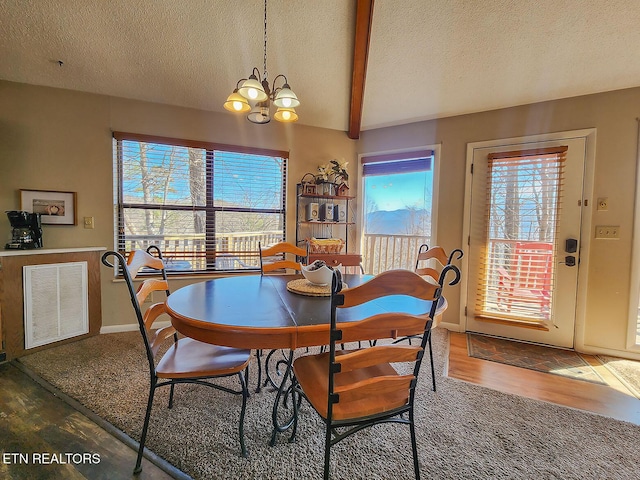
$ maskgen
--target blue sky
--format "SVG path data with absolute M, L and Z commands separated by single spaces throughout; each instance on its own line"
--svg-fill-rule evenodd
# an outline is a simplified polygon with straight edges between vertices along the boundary
M 378 175 L 365 177 L 365 190 L 367 197 L 376 203 L 378 210 L 392 211 L 409 207 L 425 208 L 430 209 L 431 205 L 433 178 L 433 171 L 397 174 L 387 175 Z

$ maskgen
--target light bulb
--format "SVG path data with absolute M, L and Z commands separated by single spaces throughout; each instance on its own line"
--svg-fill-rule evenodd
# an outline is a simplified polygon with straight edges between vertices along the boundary
M 233 103 L 233 107 L 235 111 L 242 111 L 243 107 L 243 106 L 242 102 L 238 101 L 234 101 Z
M 253 100 L 257 98 L 258 94 L 258 93 L 257 89 L 253 88 L 249 88 L 247 93 L 249 97 L 249 98 Z
M 292 102 L 290 98 L 286 97 L 287 98 L 283 98 L 282 101 L 283 107 L 287 108 L 291 107 Z
M 282 115 L 283 120 L 287 121 L 290 120 L 291 116 L 291 113 L 288 111 L 284 111 L 283 110 Z

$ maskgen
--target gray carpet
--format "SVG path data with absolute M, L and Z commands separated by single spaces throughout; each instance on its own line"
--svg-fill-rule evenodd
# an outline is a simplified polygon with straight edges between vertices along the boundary
M 640 427 L 592 414 L 498 392 L 438 375 L 438 392 L 430 391 L 429 366 L 425 364 L 419 381 L 416 419 L 422 478 L 471 479 L 638 479 L 638 466 Z M 197 386 L 178 386 L 174 407 L 171 411 L 166 408 L 168 389 L 157 395 L 147 442 L 150 449 L 196 479 L 301 479 L 322 478 L 323 427 L 312 408 L 303 403 L 296 442 L 291 444 L 281 434 L 275 447 L 268 446 L 271 430 L 271 410 L 274 393 L 265 390 L 249 398 L 245 428 L 250 457 L 246 460 L 240 456 L 236 430 L 240 399 L 209 388 Z M 148 386 L 148 374 L 138 332 L 99 336 L 25 356 L 20 360 L 54 385 L 136 439 L 140 436 Z M 413 479 L 408 427 L 400 425 L 384 425 L 360 432 L 333 448 L 331 470 L 333 479 Z M 437 372 L 443 372 L 448 332 L 436 328 L 433 338 Z M 255 387 L 257 371 L 253 363 L 250 382 Z

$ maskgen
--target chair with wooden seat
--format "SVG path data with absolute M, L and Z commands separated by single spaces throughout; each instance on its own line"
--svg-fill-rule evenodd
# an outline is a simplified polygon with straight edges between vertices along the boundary
M 362 255 L 358 254 L 324 254 L 316 256 L 309 254 L 309 263 L 313 263 L 314 260 L 323 260 L 329 266 L 335 268 L 340 266 L 343 273 L 361 274 L 365 273 L 362 263 Z
M 335 275 L 332 286 L 329 352 L 298 357 L 293 364 L 295 378 L 294 395 L 303 395 L 325 422 L 324 480 L 329 478 L 330 450 L 333 445 L 364 428 L 387 422 L 409 425 L 415 475 L 416 479 L 420 477 L 414 420 L 414 404 L 416 388 L 424 352 L 430 333 L 442 289 L 438 284 L 427 282 L 417 274 L 408 270 L 391 270 L 382 273 L 361 285 L 341 291 L 340 283 Z M 428 313 L 417 315 L 400 312 L 392 312 L 376 307 L 375 301 L 389 295 L 403 295 L 430 302 Z M 340 322 L 342 310 L 356 306 L 367 312 L 367 317 L 359 320 Z M 395 344 L 381 341 L 419 333 L 423 336 L 420 345 Z M 359 341 L 364 345 L 376 340 L 376 345 L 350 350 L 338 350 L 336 345 Z M 295 436 L 299 413 L 299 399 L 293 398 L 294 418 L 292 440 Z M 453 264 L 443 268 L 443 276 L 453 271 L 459 279 L 459 270 Z
M 419 247 L 415 265 L 415 273 L 421 276 L 436 282 L 444 288 L 443 279 L 441 278 L 442 270 L 445 266 L 450 265 L 455 260 L 459 260 L 463 257 L 464 253 L 461 249 L 454 249 L 448 256 L 442 247 L 436 246 L 429 248 L 428 244 L 424 244 Z M 432 389 L 436 392 L 436 384 L 435 369 L 433 359 L 433 353 L 431 337 L 428 343 L 432 377 Z M 442 318 L 440 314 L 434 320 L 433 328 L 438 326 Z M 411 345 L 412 338 L 419 338 L 419 336 L 411 336 L 397 341 L 408 340 Z
M 464 256 L 464 252 L 460 249 L 454 249 L 448 256 L 442 247 L 436 246 L 430 248 L 425 243 L 419 247 L 416 259 L 415 272 L 422 276 L 428 276 L 437 281 L 439 280 L 440 274 L 443 267 L 450 264 L 455 260 L 459 260 Z M 440 264 L 440 267 L 430 265 L 429 261 L 433 259 Z
M 151 246 L 146 250 L 133 250 L 125 261 L 123 254 L 113 251 L 106 252 L 102 257 L 103 264 L 120 271 L 126 282 L 146 351 L 150 375 L 150 386 L 145 416 L 134 473 L 138 473 L 142 470 L 141 463 L 156 388 L 170 386 L 169 402 L 168 407 L 172 409 L 175 385 L 181 383 L 191 383 L 209 386 L 228 393 L 242 396 L 242 403 L 238 428 L 242 455 L 246 457 L 247 453 L 244 441 L 244 421 L 247 399 L 249 395 L 246 379 L 251 351 L 208 344 L 189 338 L 179 338 L 174 328 L 170 325 L 159 327 L 153 323 L 166 312 L 164 302 L 156 303 L 143 310 L 142 304 L 154 292 L 163 292 L 168 296 L 170 292 L 161 252 L 157 247 Z M 240 390 L 234 390 L 222 385 L 218 385 L 208 380 L 237 375 L 240 385 Z M 134 280 L 140 275 L 143 280 L 136 290 Z M 171 343 L 164 354 L 160 356 L 158 352 L 170 341 Z
M 280 242 L 268 247 L 263 248 L 260 241 L 258 245 L 259 248 L 261 275 L 268 273 L 285 273 L 289 270 L 300 272 L 303 264 L 307 264 L 308 254 L 307 250 L 287 242 Z M 277 350 L 271 350 L 265 359 L 264 364 L 265 374 L 266 378 L 263 385 L 262 380 L 262 350 L 258 349 L 256 353 L 258 368 L 258 383 L 256 388 L 256 392 L 260 392 L 261 388 L 270 384 L 275 387 L 275 384 L 268 373 L 268 365 L 271 358 Z M 293 254 L 296 257 L 292 258 Z
M 308 254 L 307 250 L 287 242 L 280 242 L 271 246 L 263 248 L 260 242 L 259 244 L 260 262 L 261 274 L 280 271 L 284 272 L 288 269 L 299 271 L 301 270 L 301 262 L 306 265 Z M 291 255 L 295 255 L 295 259 L 291 259 Z

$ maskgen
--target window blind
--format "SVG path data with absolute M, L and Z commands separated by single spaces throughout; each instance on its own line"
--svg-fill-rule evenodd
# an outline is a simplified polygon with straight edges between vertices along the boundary
M 168 272 L 196 272 L 259 269 L 258 243 L 267 244 L 282 240 L 285 236 L 285 193 L 287 152 L 282 152 L 115 132 L 114 137 L 114 163 L 116 171 L 116 204 L 117 250 L 124 252 L 155 245 L 162 249 Z
M 477 283 L 477 300 L 476 311 L 479 317 L 504 318 L 527 322 L 544 322 L 550 320 L 553 287 L 555 280 L 555 252 L 557 225 L 561 212 L 564 171 L 567 146 L 547 149 L 497 153 L 488 155 L 488 164 L 485 217 L 486 237 L 480 268 L 481 275 Z

